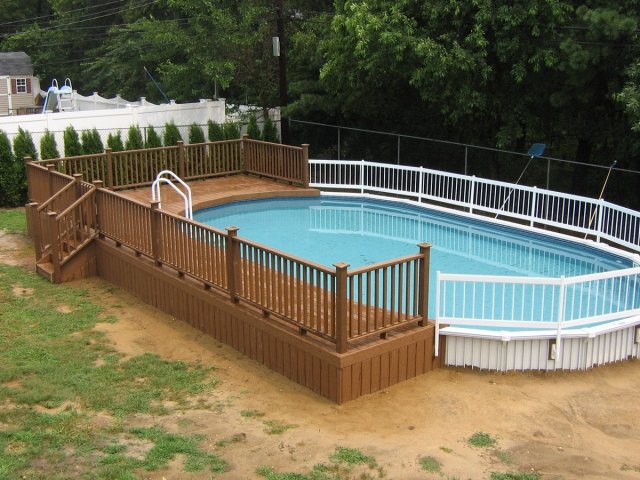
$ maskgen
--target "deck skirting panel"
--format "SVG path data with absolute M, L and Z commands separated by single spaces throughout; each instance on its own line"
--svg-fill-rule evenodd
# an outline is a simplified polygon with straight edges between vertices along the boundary
M 233 304 L 223 292 L 205 289 L 203 285 L 187 277 L 179 277 L 172 268 L 156 266 L 150 259 L 136 255 L 125 247 L 119 247 L 107 239 L 96 240 L 97 273 L 100 277 L 135 295 L 143 301 L 207 334 L 312 391 L 337 403 L 342 403 L 385 388 L 428 371 L 438 366 L 433 356 L 434 329 L 432 324 L 391 335 L 385 340 L 373 340 L 369 344 L 353 347 L 345 354 L 335 353 L 335 345 L 311 335 L 300 335 L 294 327 L 274 319 L 265 319 L 260 312 L 242 304 Z

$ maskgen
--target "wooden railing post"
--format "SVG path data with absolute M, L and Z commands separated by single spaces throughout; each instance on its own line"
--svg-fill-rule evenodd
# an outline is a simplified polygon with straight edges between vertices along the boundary
M 82 196 L 81 187 L 80 183 L 83 179 L 83 174 L 81 173 L 76 173 L 72 175 L 74 180 L 75 185 L 74 189 L 75 187 L 76 200 Z
M 49 231 L 49 237 L 51 242 L 50 246 L 51 252 L 51 260 L 53 267 L 53 283 L 60 283 L 61 273 L 61 257 L 60 259 L 61 249 L 60 240 L 58 232 L 57 212 L 51 211 L 47 213 L 48 222 L 47 227 Z
M 184 178 L 185 174 L 185 162 L 184 145 L 184 141 L 180 140 L 178 142 L 177 140 L 178 152 L 178 160 L 179 162 L 178 167 L 179 171 L 178 175 L 180 178 Z
M 109 190 L 113 190 L 113 169 L 112 148 L 105 148 L 106 160 L 106 166 L 107 170 L 106 175 L 106 186 Z
M 25 167 L 25 171 L 27 183 L 27 196 L 28 202 L 31 202 L 33 197 L 32 196 L 32 189 L 33 191 L 31 176 L 30 174 L 31 172 L 29 165 L 32 161 L 32 158 L 29 156 L 25 156 L 24 159 Z
M 53 176 L 52 172 L 56 169 L 54 164 L 47 164 L 46 166 L 48 173 L 48 192 L 47 198 L 51 198 L 54 194 L 53 187 Z
M 248 138 L 249 140 L 249 135 L 245 133 L 242 136 L 242 140 L 241 145 L 243 157 L 243 169 L 244 173 L 249 173 L 252 169 L 251 160 L 250 155 Z
M 98 191 L 94 196 L 93 212 L 94 218 L 94 227 L 100 239 L 104 239 L 104 235 L 100 229 L 100 216 L 98 206 L 97 204 L 98 200 Z M 93 180 L 93 184 L 98 190 L 104 187 L 104 182 L 101 180 Z
M 41 240 L 41 235 L 40 216 L 38 210 L 39 204 L 36 202 L 31 202 L 26 205 L 26 209 L 28 221 L 28 232 L 33 241 L 36 259 L 36 261 L 40 260 L 42 251 Z
M 422 318 L 418 323 L 419 326 L 425 326 L 428 318 L 429 292 L 430 251 L 431 244 L 427 243 L 419 243 L 420 254 L 422 258 L 420 259 L 419 284 L 418 289 L 419 293 L 418 306 L 418 313 Z
M 309 186 L 309 150 L 310 144 L 302 144 L 302 156 L 303 154 L 302 163 L 302 180 L 304 188 Z
M 347 307 L 348 303 L 347 294 L 347 270 L 350 264 L 340 262 L 333 265 L 336 270 L 336 295 L 335 318 L 336 346 L 337 353 L 345 353 L 347 350 L 348 328 Z
M 151 234 L 152 252 L 156 266 L 162 267 L 162 249 L 163 243 L 161 223 L 161 217 L 159 209 L 160 201 L 158 200 L 154 200 L 150 202 L 151 212 Z
M 237 288 L 237 284 L 240 280 L 239 274 L 240 258 L 238 246 L 236 239 L 239 228 L 234 226 L 226 227 L 227 232 L 226 239 L 226 253 L 227 275 L 227 283 L 231 302 L 238 303 Z

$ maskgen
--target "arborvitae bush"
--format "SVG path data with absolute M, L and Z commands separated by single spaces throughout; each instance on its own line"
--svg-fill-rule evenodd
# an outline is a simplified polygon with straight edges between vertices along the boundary
M 107 146 L 113 150 L 111 151 L 121 151 L 125 150 L 120 131 L 119 130 L 116 134 L 109 133 L 107 140 Z
M 74 127 L 70 125 L 65 129 L 63 133 L 64 149 L 64 153 L 65 157 L 79 156 L 83 154 L 83 152 L 78 133 L 74 128 Z
M 40 151 L 42 159 L 52 159 L 59 158 L 60 156 L 55 138 L 55 136 L 47 129 L 45 129 L 44 135 L 41 139 L 40 144 Z
M 34 160 L 38 160 L 38 153 L 30 133 L 19 126 L 17 135 L 13 138 L 13 149 L 15 161 L 14 165 L 16 186 L 19 204 L 24 204 L 27 200 L 27 187 L 26 170 L 24 160 L 25 157 L 29 157 Z
M 279 143 L 280 141 L 278 131 L 275 124 L 271 120 L 268 116 L 265 116 L 265 120 L 264 124 L 263 129 L 262 139 L 267 142 Z
M 17 172 L 15 158 L 11 147 L 11 143 L 7 135 L 4 131 L 0 130 L 0 206 L 7 207 L 12 207 L 20 205 L 16 174 Z
M 168 147 L 169 146 L 176 146 L 177 142 L 183 140 L 179 130 L 172 120 L 165 125 L 164 138 L 164 145 Z
M 247 127 L 247 133 L 251 139 L 258 140 L 262 139 L 260 128 L 258 125 L 255 113 L 252 112 L 249 117 L 249 121 Z
M 86 130 L 82 131 L 81 136 L 82 147 L 84 154 L 96 154 L 104 152 L 104 145 L 98 132 L 95 128 L 91 130 Z
M 212 120 L 207 121 L 208 129 L 208 139 L 213 142 L 217 141 L 221 141 L 225 139 L 224 134 L 223 127 L 219 124 Z
M 240 134 L 240 129 L 237 123 L 225 123 L 223 128 L 224 132 L 224 136 L 226 140 L 228 140 L 239 139 L 241 135 Z
M 127 139 L 125 143 L 125 150 L 136 150 L 144 148 L 144 143 L 142 135 L 140 128 L 136 125 L 129 126 L 128 132 Z
M 189 144 L 205 143 L 205 137 L 204 132 L 201 127 L 194 122 L 189 127 Z
M 153 148 L 162 147 L 162 140 L 158 134 L 155 130 L 153 126 L 149 126 L 146 131 L 146 135 L 145 148 Z

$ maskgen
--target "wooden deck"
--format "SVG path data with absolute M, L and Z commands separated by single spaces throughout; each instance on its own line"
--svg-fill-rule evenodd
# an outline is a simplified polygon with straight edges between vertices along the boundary
M 192 191 L 193 211 L 234 201 L 279 197 L 316 196 L 320 194 L 319 190 L 292 185 L 267 179 L 253 175 L 233 175 L 189 182 L 188 184 Z M 169 185 L 162 185 L 160 191 L 163 210 L 173 213 L 183 214 L 184 201 Z M 148 204 L 151 199 L 151 187 L 146 187 L 132 190 L 125 190 L 120 193 L 139 202 Z

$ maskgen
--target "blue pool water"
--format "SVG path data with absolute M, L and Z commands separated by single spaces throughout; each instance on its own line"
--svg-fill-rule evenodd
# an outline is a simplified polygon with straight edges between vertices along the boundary
M 352 197 L 322 197 L 275 199 L 239 202 L 196 212 L 194 219 L 220 229 L 232 226 L 239 227 L 238 236 L 329 267 L 338 262 L 347 262 L 351 269 L 419 252 L 418 242 L 431 243 L 429 298 L 435 299 L 436 273 L 532 277 L 570 277 L 634 267 L 632 260 L 585 245 L 545 235 L 401 203 Z M 509 309 L 522 310 L 527 319 L 544 322 L 557 319 L 558 289 L 523 293 L 519 288 L 506 286 L 474 294 L 475 302 L 467 301 L 461 310 L 459 292 L 448 298 L 449 317 L 468 318 L 482 317 L 496 320 L 507 319 Z M 597 286 L 581 287 L 577 286 L 567 294 L 565 319 L 579 318 L 602 313 L 603 306 L 608 312 L 638 307 L 640 292 L 623 298 L 617 294 L 611 297 Z M 619 282 L 616 291 L 637 292 L 640 287 L 638 278 Z M 432 319 L 435 314 L 435 301 L 429 301 L 429 314 Z M 506 298 L 506 302 L 495 302 L 494 298 Z
M 432 243 L 430 272 L 522 276 L 567 277 L 632 267 L 631 260 L 590 247 L 547 236 L 399 203 L 350 197 L 320 197 L 276 199 L 237 202 L 196 212 L 194 219 L 220 229 L 230 226 L 240 227 L 237 235 L 329 267 L 338 262 L 346 262 L 354 268 L 418 252 L 418 242 Z

